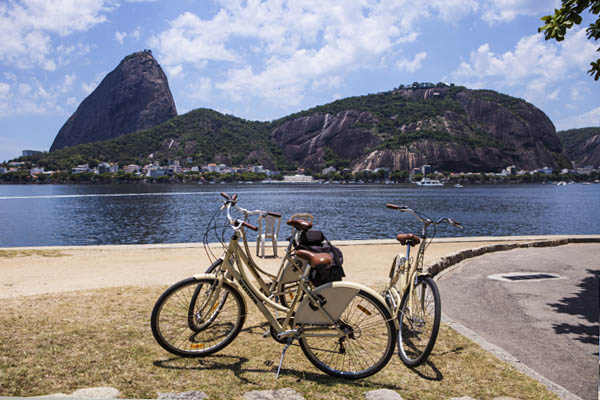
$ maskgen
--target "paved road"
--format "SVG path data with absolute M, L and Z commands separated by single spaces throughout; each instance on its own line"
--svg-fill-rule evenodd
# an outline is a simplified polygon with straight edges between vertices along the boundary
M 462 262 L 439 278 L 438 282 L 442 296 L 442 307 L 444 314 L 460 324 L 472 330 L 489 342 L 498 346 L 538 373 L 586 400 L 598 398 L 599 300 L 600 244 L 570 244 L 552 248 L 527 248 L 489 254 Z M 490 279 L 490 275 L 512 272 L 541 272 L 560 275 L 560 279 L 505 281 Z

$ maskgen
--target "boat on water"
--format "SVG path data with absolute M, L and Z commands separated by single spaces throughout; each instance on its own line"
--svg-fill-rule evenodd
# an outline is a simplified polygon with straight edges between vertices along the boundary
M 417 186 L 430 187 L 439 187 L 444 186 L 444 183 L 436 179 L 424 178 L 421 180 L 416 182 Z
M 458 184 L 458 183 L 453 186 L 457 188 L 461 188 L 464 186 L 462 184 Z

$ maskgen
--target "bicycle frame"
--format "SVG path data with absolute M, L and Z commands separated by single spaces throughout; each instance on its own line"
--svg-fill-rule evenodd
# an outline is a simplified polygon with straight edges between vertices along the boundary
M 216 303 L 222 286 L 225 281 L 235 287 L 242 289 L 267 319 L 280 339 L 290 337 L 300 333 L 292 327 L 297 323 L 303 323 L 295 315 L 296 311 L 300 311 L 303 304 L 310 302 L 313 310 L 318 310 L 326 324 L 336 326 L 337 315 L 330 315 L 316 295 L 312 293 L 308 285 L 308 277 L 311 267 L 307 264 L 302 273 L 298 266 L 299 284 L 289 308 L 284 307 L 267 297 L 250 279 L 250 275 L 263 282 L 256 269 L 256 265 L 249 254 L 244 228 L 240 226 L 232 237 L 223 258 L 223 262 L 217 274 L 202 274 L 194 275 L 195 279 L 212 278 L 217 279 L 218 285 L 212 296 L 215 296 L 210 301 Z M 344 336 L 343 332 L 337 327 L 337 333 L 325 334 L 311 334 L 311 336 Z M 271 310 L 272 309 L 286 313 L 281 323 Z M 239 244 L 240 235 L 245 245 L 245 252 Z M 305 298 L 301 300 L 301 294 L 306 294 Z M 303 302 L 299 307 L 298 302 Z

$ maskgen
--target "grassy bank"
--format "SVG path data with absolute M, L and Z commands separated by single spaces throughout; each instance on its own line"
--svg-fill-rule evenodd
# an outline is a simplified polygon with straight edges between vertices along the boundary
M 299 346 L 295 345 L 288 350 L 280 378 L 275 381 L 275 372 L 283 346 L 262 335 L 265 330 L 262 317 L 253 305 L 249 305 L 249 314 L 243 331 L 231 345 L 215 355 L 196 359 L 184 359 L 167 354 L 154 342 L 149 325 L 150 312 L 155 301 L 164 288 L 115 288 L 55 295 L 31 296 L 0 300 L 0 396 L 33 396 L 59 392 L 70 393 L 81 387 L 112 386 L 120 390 L 125 397 L 155 398 L 158 392 L 204 391 L 211 399 L 240 397 L 246 391 L 291 387 L 309 399 L 364 398 L 364 392 L 382 388 L 394 389 L 405 399 L 439 399 L 465 396 L 486 399 L 504 395 L 527 399 L 557 399 L 542 385 L 488 354 L 476 345 L 444 325 L 429 362 L 416 370 L 406 369 L 396 355 L 382 371 L 369 378 L 353 382 L 332 378 L 320 372 L 305 359 Z

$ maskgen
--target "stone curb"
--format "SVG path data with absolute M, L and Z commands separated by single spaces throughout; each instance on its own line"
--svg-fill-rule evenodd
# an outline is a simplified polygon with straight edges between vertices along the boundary
M 464 250 L 459 252 L 449 254 L 448 256 L 443 257 L 426 268 L 428 272 L 432 276 L 436 276 L 451 267 L 466 259 L 473 258 L 484 254 L 501 251 L 506 251 L 518 248 L 549 247 L 559 246 L 574 243 L 600 243 L 600 237 L 592 236 L 587 237 L 584 236 L 580 237 L 564 237 L 561 239 L 557 239 L 530 241 L 526 243 L 503 243 L 484 246 L 473 249 Z

